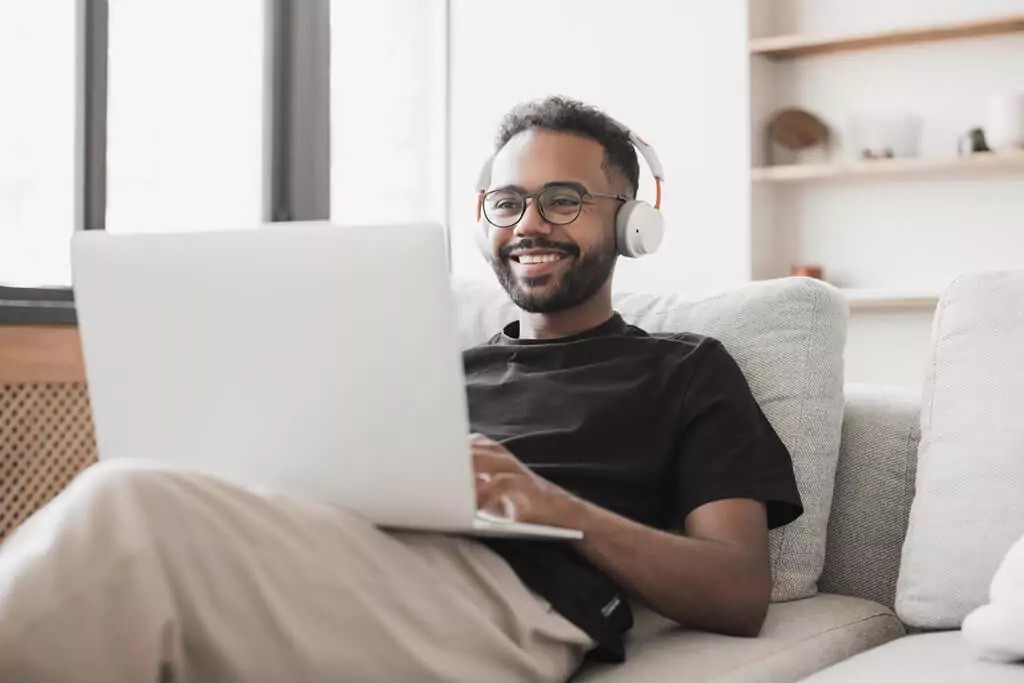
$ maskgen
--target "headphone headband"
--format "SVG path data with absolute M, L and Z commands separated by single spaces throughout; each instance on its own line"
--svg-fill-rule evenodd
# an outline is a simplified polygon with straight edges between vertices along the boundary
M 646 162 L 655 180 L 656 188 L 656 199 L 654 205 L 655 210 L 660 208 L 662 190 L 661 186 L 664 181 L 664 175 L 663 168 L 654 148 L 627 127 L 615 120 L 615 125 L 619 127 L 627 136 L 630 141 Z M 490 182 L 493 160 L 493 154 L 484 163 L 479 174 L 476 188 L 481 195 L 486 192 Z M 480 217 L 478 208 L 477 221 Z
M 628 137 L 630 141 L 645 160 L 656 182 L 657 193 L 657 197 L 654 207 L 660 210 L 661 183 L 664 182 L 664 172 L 660 161 L 654 148 L 627 127 L 617 121 L 616 124 Z

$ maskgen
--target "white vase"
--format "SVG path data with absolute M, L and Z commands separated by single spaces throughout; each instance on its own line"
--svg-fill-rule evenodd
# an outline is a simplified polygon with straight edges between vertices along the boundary
M 1016 148 L 1024 148 L 1024 91 L 1014 91 L 997 94 L 990 98 L 988 109 L 988 124 L 985 130 L 986 140 L 990 148 L 994 150 L 1002 150 Z

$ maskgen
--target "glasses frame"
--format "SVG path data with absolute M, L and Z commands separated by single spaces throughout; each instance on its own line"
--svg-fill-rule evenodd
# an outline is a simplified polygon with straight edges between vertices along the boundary
M 483 215 L 489 224 L 500 229 L 512 229 L 520 222 L 525 215 L 530 200 L 533 199 L 541 218 L 546 222 L 552 225 L 562 226 L 571 224 L 578 219 L 588 198 L 600 198 L 613 199 L 625 203 L 630 202 L 629 198 L 623 195 L 592 192 L 585 187 L 567 183 L 557 183 L 546 186 L 534 193 L 522 193 L 515 189 L 501 188 L 481 193 L 481 206 Z M 580 195 L 581 202 L 577 209 L 577 214 L 567 221 L 560 221 L 552 220 L 547 216 L 542 203 L 539 199 L 542 194 L 550 190 L 567 188 L 577 191 Z M 487 213 L 486 204 L 488 197 L 498 192 L 518 194 L 523 199 L 520 214 L 516 219 L 507 225 L 495 223 Z

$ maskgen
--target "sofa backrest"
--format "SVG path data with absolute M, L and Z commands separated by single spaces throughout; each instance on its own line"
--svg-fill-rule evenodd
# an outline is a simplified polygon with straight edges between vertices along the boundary
M 824 563 L 825 543 L 842 419 L 842 354 L 845 343 L 847 304 L 838 291 L 824 283 L 799 277 L 751 284 L 712 298 L 690 300 L 680 295 L 617 294 L 613 304 L 626 320 L 652 333 L 684 331 L 711 336 L 721 340 L 744 372 L 756 400 L 792 455 L 799 488 L 806 514 L 794 523 L 771 533 L 775 601 L 813 596 Z M 494 283 L 467 282 L 456 284 L 460 332 L 464 347 L 486 340 L 516 316 L 516 310 Z
M 914 390 L 850 384 L 846 388 L 846 403 L 832 509 L 829 522 L 825 564 L 819 585 L 822 591 L 869 599 L 893 608 L 903 545 L 914 495 L 918 444 L 920 440 L 920 394 Z

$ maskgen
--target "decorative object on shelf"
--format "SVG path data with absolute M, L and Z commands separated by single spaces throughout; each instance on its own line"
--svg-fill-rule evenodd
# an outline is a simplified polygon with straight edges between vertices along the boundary
M 798 152 L 818 148 L 827 153 L 830 136 L 830 131 L 828 127 L 821 119 L 810 112 L 797 108 L 789 108 L 776 112 L 768 122 L 768 143 L 774 142 L 791 151 Z M 773 156 L 769 148 L 769 164 L 774 163 Z
M 985 133 L 982 128 L 973 128 L 964 135 L 958 141 L 958 154 L 962 156 L 979 153 L 992 152 L 987 143 Z
M 854 152 L 856 158 L 863 160 L 916 158 L 919 154 L 921 133 L 923 125 L 920 117 L 912 114 L 859 114 L 852 117 L 850 127 L 851 131 L 849 148 Z
M 796 277 L 805 277 L 820 280 L 824 280 L 824 272 L 822 266 L 812 265 L 794 265 L 791 269 L 791 276 Z
M 1000 150 L 1024 148 L 1024 91 L 1012 91 L 997 94 L 990 98 L 988 106 L 988 124 L 986 128 L 986 135 L 989 146 L 994 150 Z

